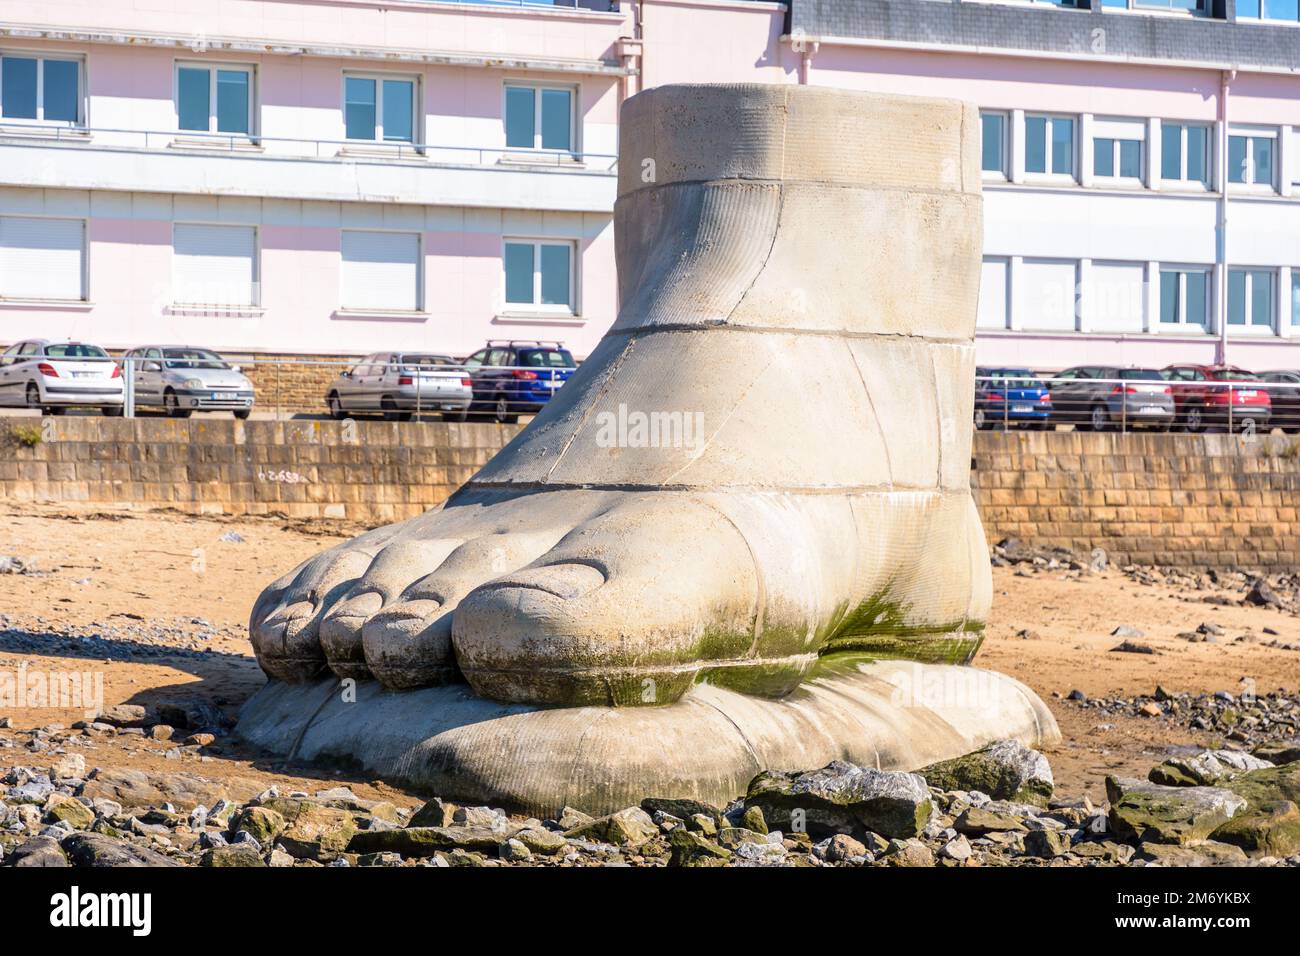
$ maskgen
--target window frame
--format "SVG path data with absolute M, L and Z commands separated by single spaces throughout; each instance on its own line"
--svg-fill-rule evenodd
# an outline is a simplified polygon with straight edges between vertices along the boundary
M 1278 127 L 1230 124 L 1227 133 L 1227 142 L 1228 154 L 1225 170 L 1227 177 L 1226 185 L 1230 190 L 1239 192 L 1276 193 L 1280 176 L 1279 161 L 1281 155 L 1280 142 L 1280 131 Z M 1271 178 L 1266 182 L 1260 182 L 1255 178 L 1257 174 L 1254 145 L 1255 140 L 1266 140 L 1272 143 L 1271 158 Z M 1247 168 L 1250 177 L 1239 182 L 1232 178 L 1231 163 L 1232 139 L 1242 138 L 1246 140 L 1246 156 Z
M 1064 183 L 1077 183 L 1079 179 L 1081 140 L 1080 132 L 1081 126 L 1080 117 L 1075 114 L 1036 111 L 1025 113 L 1023 120 L 1024 132 L 1022 148 L 1024 156 L 1024 176 L 1030 181 Z M 1059 173 L 1052 171 L 1053 161 L 1053 146 L 1052 129 L 1054 122 L 1060 120 L 1068 120 L 1071 124 L 1071 168 L 1069 173 Z M 1045 140 L 1044 147 L 1045 171 L 1031 171 L 1028 166 L 1029 124 L 1030 119 L 1045 119 L 1044 130 Z
M 37 61 L 36 111 L 37 116 L 33 118 L 0 116 L 0 126 L 22 126 L 48 128 L 85 129 L 88 124 L 88 111 L 86 73 L 86 56 L 77 54 L 51 55 L 42 51 L 0 48 L 0 62 L 9 57 L 17 59 L 29 59 Z M 72 121 L 44 118 L 45 65 L 46 61 L 69 62 L 77 65 L 77 119 Z M 3 109 L 3 71 L 0 67 L 0 115 Z
M 243 61 L 228 61 L 189 60 L 178 58 L 173 62 L 173 110 L 175 126 L 178 136 L 223 137 L 253 141 L 257 139 L 259 114 L 257 66 Z M 222 132 L 217 130 L 217 98 L 218 90 L 217 71 L 242 72 L 248 75 L 248 101 L 246 122 L 247 132 Z M 180 74 L 182 69 L 205 70 L 209 73 L 208 92 L 209 96 L 208 127 L 206 131 L 181 128 L 180 97 Z
M 1010 147 L 1011 139 L 1010 135 L 1011 117 L 1010 111 L 993 109 L 984 110 L 980 109 L 979 113 L 981 124 L 981 173 L 983 179 L 998 182 L 1005 182 L 1010 180 Z M 1001 120 L 1001 141 L 999 145 L 1000 168 L 996 170 L 991 170 L 983 168 L 983 123 L 985 115 L 997 117 Z
M 501 252 L 501 300 L 504 310 L 509 313 L 524 313 L 565 317 L 578 317 L 581 313 L 579 299 L 579 264 L 580 246 L 578 240 L 567 238 L 510 235 L 502 237 Z M 561 246 L 569 249 L 569 305 L 541 304 L 542 273 L 541 268 L 541 249 L 545 246 Z M 532 245 L 533 249 L 533 301 L 529 303 L 512 302 L 507 299 L 506 248 L 508 244 Z
M 540 81 L 527 79 L 505 79 L 502 84 L 501 101 L 502 132 L 505 149 L 511 153 L 529 153 L 567 155 L 576 158 L 581 157 L 581 144 L 580 140 L 581 126 L 577 118 L 581 115 L 579 96 L 581 87 L 576 84 Z M 543 147 L 542 110 L 542 90 L 566 91 L 570 96 L 569 107 L 569 148 L 562 150 Z M 532 147 L 514 146 L 508 145 L 508 113 L 509 91 L 513 88 L 528 89 L 534 93 L 533 142 Z
M 1230 334 L 1251 336 L 1278 335 L 1278 297 L 1279 292 L 1278 269 L 1270 267 L 1241 265 L 1228 267 L 1228 288 L 1226 292 L 1224 321 Z M 1253 323 L 1253 295 L 1256 278 L 1260 273 L 1267 276 L 1269 291 L 1268 324 Z M 1243 323 L 1234 323 L 1229 320 L 1233 310 L 1232 295 L 1232 277 L 1235 273 L 1243 277 Z
M 1204 192 L 1211 191 L 1215 175 L 1214 166 L 1216 143 L 1214 124 L 1202 121 L 1160 118 L 1161 151 L 1158 180 L 1163 190 L 1168 183 L 1170 188 L 1186 189 Z M 1191 128 L 1199 128 L 1204 132 L 1203 165 L 1205 172 L 1204 179 L 1190 179 L 1187 174 L 1189 153 L 1188 144 L 1188 133 Z M 1167 131 L 1169 126 L 1176 126 L 1179 131 L 1179 166 L 1180 178 L 1171 179 L 1164 176 L 1164 151 L 1166 147 Z
M 342 139 L 349 148 L 366 145 L 382 148 L 409 148 L 424 152 L 424 130 L 423 87 L 421 74 L 396 71 L 355 70 L 345 69 L 342 73 L 340 83 L 340 118 L 342 122 Z M 383 109 L 383 86 L 386 81 L 403 81 L 412 83 L 412 95 L 411 140 L 384 138 Z M 348 133 L 347 110 L 347 83 L 349 79 L 371 80 L 375 83 L 375 135 L 368 139 L 350 137 Z
M 1122 138 L 1117 136 L 1093 136 L 1093 179 L 1105 185 L 1142 186 L 1145 181 L 1145 166 L 1146 158 L 1145 139 Z M 1122 175 L 1122 144 L 1126 142 L 1136 142 L 1138 146 L 1138 173 L 1134 176 Z M 1099 172 L 1096 163 L 1096 146 L 1102 142 L 1109 142 L 1113 173 L 1108 175 Z
M 1152 324 L 1158 334 L 1175 334 L 1189 329 L 1199 329 L 1201 334 L 1212 334 L 1214 306 L 1214 267 L 1209 265 L 1172 263 L 1162 263 L 1157 267 L 1160 285 L 1155 320 Z M 1192 273 L 1202 274 L 1205 278 L 1205 290 L 1204 321 L 1200 324 L 1187 321 L 1187 275 Z M 1178 321 L 1171 323 L 1164 321 L 1163 276 L 1168 273 L 1178 275 L 1178 300 L 1176 305 Z

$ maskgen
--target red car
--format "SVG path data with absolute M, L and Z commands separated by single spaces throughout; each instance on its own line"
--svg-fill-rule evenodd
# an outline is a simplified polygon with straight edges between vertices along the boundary
M 1267 388 L 1250 388 L 1252 382 L 1261 382 L 1260 376 L 1234 366 L 1181 364 L 1168 366 L 1160 373 L 1171 383 L 1175 404 L 1176 422 L 1189 432 L 1198 432 L 1214 425 L 1240 430 L 1252 427 L 1258 430 L 1267 429 L 1271 415 L 1271 402 Z

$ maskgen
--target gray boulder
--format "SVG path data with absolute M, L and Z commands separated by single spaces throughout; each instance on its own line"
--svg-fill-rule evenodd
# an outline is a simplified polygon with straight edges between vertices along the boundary
M 823 769 L 803 773 L 772 771 L 761 773 L 751 781 L 745 800 L 746 808 L 759 807 L 768 826 L 781 831 L 804 831 L 816 839 L 842 832 L 860 836 L 865 830 L 893 838 L 906 838 L 918 835 L 928 821 L 932 807 L 929 790 L 924 779 L 917 774 L 873 769 L 837 760 Z
M 928 766 L 917 772 L 936 790 L 955 791 L 980 791 L 995 799 L 1045 806 L 1053 794 L 1054 782 L 1050 765 L 1044 756 L 1015 740 L 1000 740 L 972 753 Z

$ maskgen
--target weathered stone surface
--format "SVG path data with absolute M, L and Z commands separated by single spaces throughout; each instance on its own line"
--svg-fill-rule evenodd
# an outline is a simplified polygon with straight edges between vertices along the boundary
M 1106 787 L 1110 804 L 1109 819 L 1112 829 L 1120 839 L 1151 843 L 1182 844 L 1207 839 L 1213 831 L 1246 807 L 1248 801 L 1229 790 L 1209 787 L 1169 787 L 1144 781 L 1112 777 L 1107 777 Z
M 962 833 L 978 836 L 994 832 L 1023 832 L 1028 829 L 1024 818 L 1015 814 L 987 806 L 971 807 L 965 810 L 958 816 L 953 825 L 955 829 Z
M 823 852 L 826 859 L 832 862 L 841 862 L 864 857 L 868 854 L 867 846 L 847 834 L 837 834 L 831 837 Z
M 51 823 L 63 823 L 75 830 L 81 830 L 88 829 L 95 821 L 95 815 L 93 811 L 78 800 L 71 797 L 63 797 L 59 799 L 52 799 L 46 814 L 47 821 Z
M 855 833 L 868 830 L 890 837 L 910 837 L 920 833 L 928 819 L 932 808 L 929 791 L 923 778 L 916 774 L 878 770 L 837 761 L 821 769 L 804 773 L 768 772 L 759 775 L 751 782 L 745 800 L 746 807 L 760 807 L 768 825 L 780 830 L 803 829 L 815 838 L 841 832 Z M 797 819 L 803 826 L 791 826 Z
M 705 815 L 711 818 L 716 825 L 720 825 L 722 818 L 722 812 L 714 806 L 697 800 L 687 799 L 659 798 L 648 798 L 641 801 L 640 808 L 652 816 L 656 811 L 660 811 L 683 820 L 687 820 L 696 815 Z
M 412 817 L 408 823 L 409 826 L 416 827 L 432 826 L 436 827 L 449 826 L 453 825 L 455 812 L 458 808 L 455 804 L 449 803 L 436 797 L 426 802 Z
M 281 817 L 285 824 L 277 840 L 284 850 L 299 859 L 319 859 L 334 856 L 344 851 L 358 828 L 353 814 L 347 811 L 325 806 L 306 800 L 286 798 L 274 798 L 262 804 L 263 808 L 273 811 Z M 262 823 L 274 823 L 274 818 L 263 818 Z
M 539 827 L 525 827 L 515 833 L 513 838 L 518 841 L 534 854 L 553 855 L 559 853 L 567 846 L 567 842 L 562 834 Z
M 1176 867 L 1238 866 L 1248 864 L 1249 858 L 1240 847 L 1215 841 L 1208 841 L 1184 846 L 1169 844 L 1143 844 L 1136 855 L 1140 859 L 1165 866 Z
M 935 858 L 932 850 L 919 840 L 914 838 L 904 840 L 892 839 L 884 855 L 884 859 L 890 866 L 911 867 L 929 867 L 935 865 Z
M 702 836 L 683 827 L 677 827 L 666 836 L 670 847 L 669 866 L 696 867 L 705 867 L 724 866 L 732 857 L 731 852 Z
M 440 851 L 460 850 L 496 853 L 502 841 L 501 831 L 489 829 L 454 827 L 410 827 L 398 829 L 374 831 L 362 831 L 354 834 L 346 848 L 351 853 L 395 852 L 404 857 L 429 857 Z
M 1167 786 L 1191 786 L 1214 785 L 1243 773 L 1272 766 L 1270 762 L 1240 751 L 1222 750 L 1205 750 L 1194 755 L 1169 757 L 1165 762 L 1151 769 L 1147 777 L 1151 782 Z
M 567 831 L 565 835 L 569 838 L 581 838 L 602 840 L 619 846 L 635 846 L 644 843 L 658 834 L 658 828 L 648 813 L 639 807 L 630 807 L 610 815 L 598 818 Z
M 255 847 L 250 844 L 244 843 L 210 848 L 203 853 L 198 864 L 203 867 L 266 867 L 267 865 Z
M 1070 840 L 1063 831 L 1048 829 L 1035 829 L 1027 832 L 1024 837 L 1025 852 L 1033 856 L 1048 859 L 1054 858 L 1062 855 L 1070 849 Z
M 64 868 L 70 865 L 58 841 L 51 837 L 37 836 L 21 844 L 11 851 L 6 861 L 8 865 L 16 867 Z
M 932 788 L 943 790 L 980 791 L 995 799 L 1008 800 L 1045 806 L 1053 793 L 1054 783 L 1050 765 L 1043 755 L 1014 740 L 1000 740 L 968 755 L 935 764 L 917 771 Z
M 287 824 L 285 818 L 275 810 L 264 806 L 250 806 L 240 812 L 231 828 L 234 833 L 247 832 L 261 844 L 267 845 L 283 832 Z
M 56 780 L 79 780 L 85 777 L 87 765 L 85 757 L 78 753 L 68 753 L 60 757 L 53 765 L 50 772 L 52 778 Z
M 1261 745 L 1252 751 L 1252 755 L 1261 759 L 1266 760 L 1275 765 L 1282 765 L 1296 762 L 1300 762 L 1300 744 L 1278 742 Z
M 90 798 L 106 798 L 120 803 L 125 807 L 150 807 L 171 803 L 180 809 L 189 810 L 199 805 L 212 806 L 227 795 L 225 785 L 190 773 L 152 773 L 131 769 L 103 769 L 84 784 L 81 795 Z
M 60 845 L 73 866 L 97 868 L 175 866 L 175 862 L 152 850 L 96 833 L 76 833 L 62 840 Z

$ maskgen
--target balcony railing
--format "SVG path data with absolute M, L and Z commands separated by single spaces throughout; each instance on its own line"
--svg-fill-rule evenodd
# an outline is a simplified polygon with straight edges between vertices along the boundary
M 422 162 L 434 165 L 485 166 L 508 166 L 516 169 L 545 168 L 604 173 L 616 172 L 616 154 L 559 150 L 472 146 L 446 144 L 286 137 L 179 130 L 153 130 L 15 123 L 11 121 L 0 123 L 0 142 L 17 138 L 25 143 L 50 143 L 69 147 L 185 151 L 219 151 L 233 156 L 291 158 Z M 502 2 L 527 2 L 531 0 L 502 0 Z

